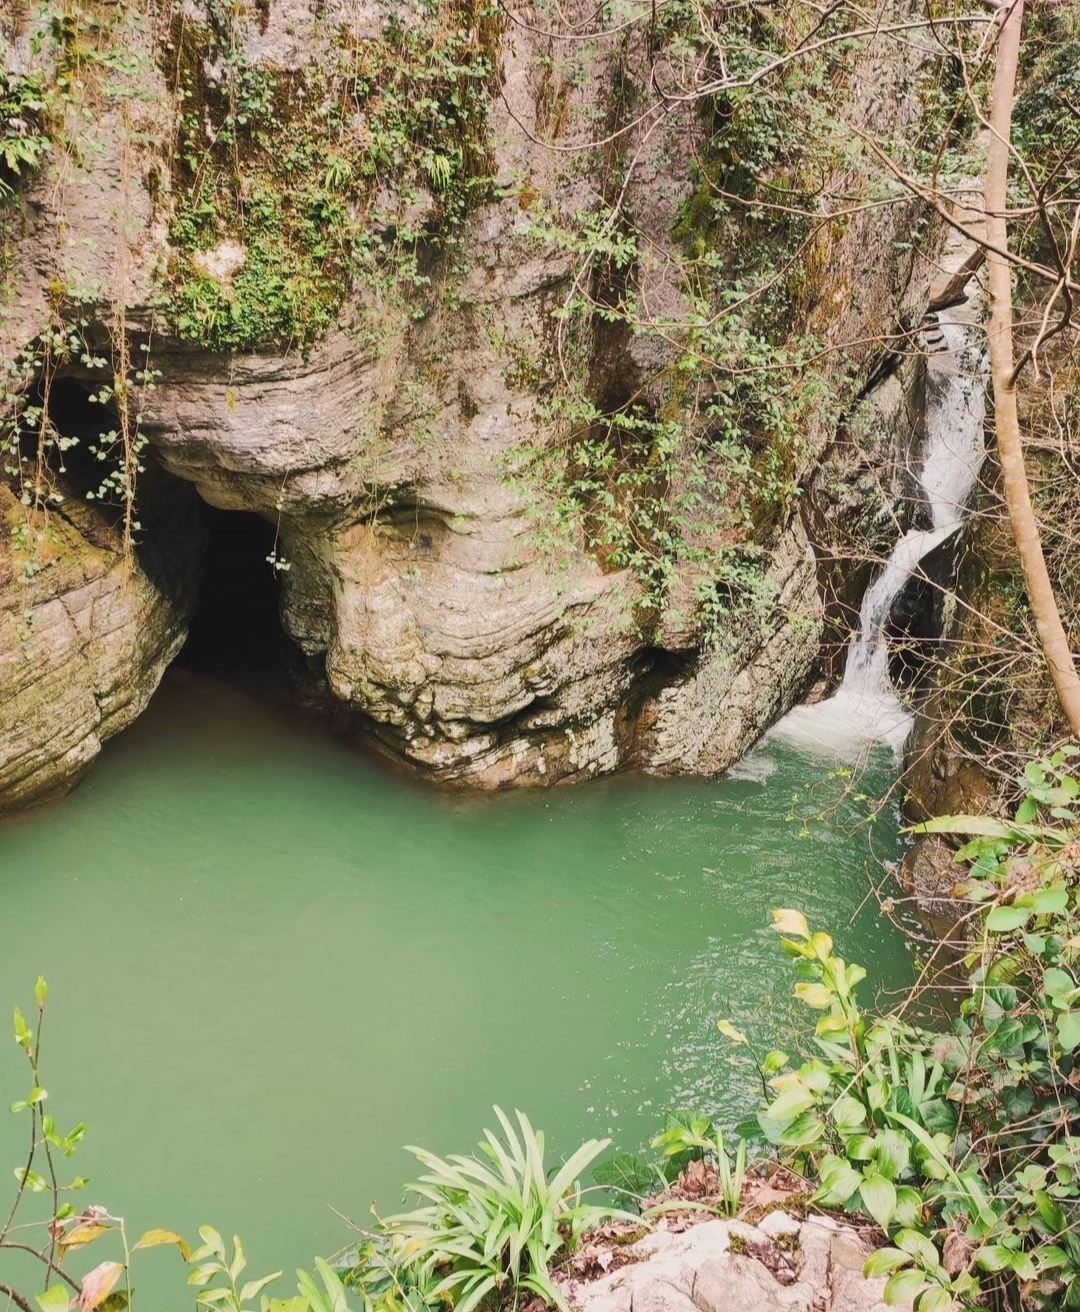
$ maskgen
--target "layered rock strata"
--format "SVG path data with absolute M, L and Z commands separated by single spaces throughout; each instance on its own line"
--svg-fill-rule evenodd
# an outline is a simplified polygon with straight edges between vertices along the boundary
M 603 32 L 553 87 L 553 39 L 534 24 L 512 21 L 502 33 L 488 141 L 494 186 L 465 223 L 453 269 L 436 264 L 427 290 L 387 297 L 371 284 L 354 288 L 329 336 L 304 351 L 269 349 L 226 356 L 178 340 L 157 310 L 162 272 L 173 261 L 169 156 L 178 105 L 160 55 L 165 14 L 132 26 L 125 39 L 142 59 L 136 94 L 106 98 L 94 128 L 101 148 L 68 165 L 64 189 L 46 182 L 27 193 L 11 240 L 2 346 L 13 359 L 55 319 L 58 289 L 75 291 L 99 341 L 148 347 L 157 374 L 143 426 L 166 469 L 217 508 L 256 511 L 279 529 L 282 622 L 334 697 L 396 756 L 437 780 L 491 787 L 582 778 L 629 766 L 667 772 L 724 770 L 796 699 L 820 653 L 821 598 L 798 494 L 835 437 L 835 415 L 808 405 L 786 496 L 750 527 L 757 577 L 753 606 L 722 602 L 708 630 L 698 600 L 718 594 L 699 561 L 675 560 L 659 615 L 636 570 L 615 563 L 563 509 L 566 496 L 547 459 L 567 438 L 552 406 L 567 366 L 559 313 L 580 287 L 584 254 L 544 234 L 600 210 L 616 170 L 645 255 L 626 276 L 650 322 L 632 332 L 592 320 L 583 387 L 600 404 L 664 407 L 663 383 L 686 346 L 676 325 L 691 315 L 674 232 L 694 192 L 695 163 L 685 121 L 656 116 L 620 139 L 618 160 L 588 147 L 611 114 L 612 78 L 649 83 L 644 57 Z M 914 203 L 856 213 L 808 246 L 795 328 L 820 340 L 823 360 L 857 392 L 888 353 L 898 328 L 919 322 L 930 271 L 901 241 L 921 212 Z M 320 16 L 299 0 L 274 0 L 243 28 L 250 67 L 295 80 L 351 43 L 375 41 L 391 13 L 374 5 L 332 6 Z M 851 116 L 868 131 L 887 133 L 919 112 L 912 86 L 918 51 L 870 42 L 852 77 Z M 92 644 L 69 684 L 87 706 L 130 659 L 126 685 L 141 687 L 140 661 L 157 670 L 176 647 L 177 633 L 146 622 L 140 648 Z M 226 284 L 247 257 L 241 230 L 201 257 L 204 276 Z M 55 767 L 43 754 L 36 769 L 53 782 L 81 767 L 97 739 L 84 731 L 77 747 L 57 742 Z M 732 508 L 718 505 L 704 548 L 736 538 Z M 395 198 L 391 187 L 379 211 L 403 218 L 432 200 Z M 24 610 L 30 595 L 8 585 L 9 610 Z M 154 604 L 133 584 L 131 616 Z M 17 664 L 20 643 L 12 627 L 4 652 Z M 192 0 L 181 10 L 202 23 L 211 18 Z M 615 294 L 591 273 L 593 297 Z

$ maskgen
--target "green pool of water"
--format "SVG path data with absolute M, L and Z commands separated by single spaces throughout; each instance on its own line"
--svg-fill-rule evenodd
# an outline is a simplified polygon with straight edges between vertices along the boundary
M 698 1106 L 736 1119 L 747 1105 L 746 1080 L 733 1079 L 714 1021 L 724 1015 L 766 1041 L 787 1031 L 791 974 L 769 927 L 772 907 L 796 906 L 889 985 L 899 988 L 912 973 L 906 946 L 869 898 L 870 837 L 854 823 L 868 808 L 826 777 L 827 766 L 775 745 L 756 766 L 767 780 L 667 781 L 620 778 L 581 787 L 483 797 L 435 794 L 390 776 L 316 727 L 288 718 L 219 683 L 177 674 L 134 728 L 112 743 L 72 797 L 0 827 L 0 1001 L 30 1006 L 38 973 L 51 985 L 45 1079 L 60 1126 L 85 1119 L 92 1129 L 74 1166 L 93 1181 L 83 1198 L 124 1215 L 134 1233 L 156 1225 L 191 1233 L 201 1221 L 244 1235 L 254 1269 L 291 1268 L 348 1241 L 336 1209 L 366 1222 L 370 1203 L 393 1209 L 411 1169 L 405 1142 L 453 1152 L 472 1149 L 494 1103 L 526 1109 L 559 1151 L 590 1135 L 611 1135 L 624 1150 L 641 1146 L 671 1107 Z M 168 1253 L 145 1254 L 139 1292 L 176 1309 L 190 1302 Z M 0 1096 L 5 1103 L 26 1093 L 18 1048 L 0 1045 Z M 0 1162 L 6 1177 L 21 1160 L 20 1118 L 0 1118 Z M 803 837 L 788 812 L 810 794 L 833 814 Z M 877 856 L 895 856 L 900 841 L 888 812 L 871 831 Z M 883 791 L 890 780 L 888 761 L 860 779 L 861 792 Z

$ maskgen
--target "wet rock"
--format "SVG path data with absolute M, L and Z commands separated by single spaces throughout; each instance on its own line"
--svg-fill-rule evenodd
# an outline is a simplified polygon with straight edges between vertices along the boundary
M 972 761 L 970 745 L 958 738 L 957 732 L 965 729 L 963 719 L 948 712 L 945 694 L 935 689 L 923 701 L 905 749 L 905 767 L 902 780 L 905 791 L 904 812 L 911 820 L 922 821 L 936 815 L 959 814 L 984 814 L 995 810 L 998 794 L 993 779 L 983 767 Z
M 922 839 L 906 854 L 899 871 L 899 878 L 902 885 L 915 899 L 921 911 L 928 913 L 940 912 L 955 900 L 957 886 L 965 878 L 965 868 L 955 861 L 956 847 L 939 835 L 929 835 Z

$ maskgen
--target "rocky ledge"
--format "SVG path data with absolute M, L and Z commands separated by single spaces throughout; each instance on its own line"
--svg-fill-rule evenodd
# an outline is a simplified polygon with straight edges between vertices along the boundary
M 872 1250 L 861 1232 L 823 1215 L 799 1220 L 782 1210 L 775 1210 L 754 1225 L 740 1220 L 708 1220 L 678 1233 L 660 1228 L 609 1257 L 611 1269 L 598 1279 L 576 1283 L 570 1292 L 572 1304 L 582 1312 L 886 1312 L 884 1296 L 885 1278 L 865 1278 L 862 1270 Z M 910 1301 L 893 1306 L 910 1309 Z

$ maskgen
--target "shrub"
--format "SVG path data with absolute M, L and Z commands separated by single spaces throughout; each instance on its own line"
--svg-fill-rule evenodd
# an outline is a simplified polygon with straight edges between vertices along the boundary
M 631 1214 L 584 1202 L 579 1177 L 609 1145 L 609 1140 L 588 1140 L 564 1164 L 547 1169 L 544 1136 L 518 1111 L 516 1128 L 499 1108 L 495 1108 L 505 1139 L 486 1130 L 481 1157 L 452 1156 L 445 1160 L 417 1147 L 409 1149 L 427 1170 L 411 1188 L 425 1205 L 385 1220 L 366 1240 L 344 1276 L 319 1258 L 314 1273 L 298 1270 L 296 1294 L 282 1298 L 266 1294 L 283 1272 L 243 1280 L 248 1263 L 239 1237 L 228 1244 L 213 1226 L 200 1226 L 197 1249 L 172 1230 L 152 1229 L 132 1243 L 123 1219 L 98 1204 L 79 1210 L 70 1197 L 89 1183 L 79 1176 L 66 1183 L 59 1174 L 60 1160 L 74 1156 L 87 1130 L 82 1123 L 64 1135 L 44 1109 L 49 1094 L 40 1082 L 40 1063 L 47 995 L 45 980 L 37 981 L 37 1015 L 30 1024 L 16 1007 L 13 1033 L 29 1064 L 31 1088 L 10 1110 L 28 1120 L 28 1153 L 16 1174 L 16 1194 L 0 1230 L 0 1251 L 18 1249 L 39 1260 L 43 1290 L 20 1291 L 0 1280 L 0 1293 L 25 1312 L 68 1312 L 69 1301 L 83 1312 L 125 1312 L 132 1300 L 132 1269 L 139 1250 L 175 1246 L 189 1266 L 188 1283 L 197 1290 L 196 1306 L 207 1312 L 348 1312 L 347 1285 L 360 1296 L 365 1312 L 424 1312 L 451 1307 L 468 1312 L 483 1300 L 494 1307 L 529 1292 L 569 1312 L 551 1274 L 558 1255 L 573 1250 L 584 1233 L 606 1220 Z M 99 1242 L 115 1244 L 116 1257 L 101 1262 L 79 1281 L 63 1268 L 64 1257 Z M 30 1194 L 49 1198 L 48 1216 L 37 1224 L 21 1218 L 24 1201 Z
M 446 1160 L 417 1147 L 408 1148 L 427 1170 L 409 1189 L 427 1204 L 387 1219 L 384 1227 L 390 1239 L 390 1265 L 397 1268 L 399 1287 L 423 1292 L 424 1303 L 451 1301 L 457 1312 L 468 1312 L 483 1300 L 493 1297 L 496 1302 L 528 1291 L 565 1310 L 567 1305 L 552 1277 L 552 1264 L 563 1250 L 572 1251 L 584 1233 L 612 1217 L 631 1215 L 583 1202 L 579 1177 L 609 1145 L 610 1140 L 588 1140 L 552 1175 L 544 1165 L 545 1139 L 519 1110 L 516 1128 L 498 1106 L 494 1108 L 505 1140 L 486 1130 L 481 1157 L 454 1155 Z M 378 1262 L 375 1274 L 382 1275 L 386 1264 Z
M 891 1241 L 869 1259 L 867 1274 L 889 1274 L 885 1301 L 915 1297 L 917 1312 L 945 1312 L 956 1301 L 982 1307 L 989 1296 L 1001 1307 L 1079 1308 L 1080 1300 L 1080 906 L 1076 804 L 1080 786 L 1067 768 L 1074 749 L 1026 767 L 1023 798 L 1011 819 L 958 816 L 927 822 L 920 830 L 958 833 L 970 839 L 957 855 L 970 869 L 961 891 L 974 905 L 964 998 L 950 1033 L 907 1022 L 900 1012 L 876 1016 L 860 1008 L 855 994 L 867 971 L 836 956 L 828 934 L 814 933 L 796 910 L 777 911 L 775 926 L 796 969 L 795 996 L 820 1015 L 814 1031 L 817 1054 L 773 1073 L 757 1119 L 762 1137 L 819 1181 L 818 1204 L 868 1213 Z M 745 1040 L 728 1025 L 724 1031 L 737 1043 Z

